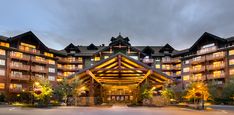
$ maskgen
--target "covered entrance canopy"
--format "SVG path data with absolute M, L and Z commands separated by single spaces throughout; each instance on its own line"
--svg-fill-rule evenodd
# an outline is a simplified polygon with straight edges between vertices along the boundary
M 72 80 L 78 79 L 82 81 L 82 88 L 87 90 L 89 94 L 86 96 L 97 97 L 95 96 L 100 96 L 104 102 L 117 101 L 131 102 L 132 101 L 137 97 L 139 91 L 139 87 L 141 87 L 142 83 L 146 81 L 149 82 L 152 87 L 162 86 L 164 84 L 171 81 L 171 79 L 165 74 L 141 62 L 131 58 L 121 53 L 118 53 L 106 59 L 101 61 L 94 65 L 75 74 L 69 77 L 69 81 L 74 81 Z

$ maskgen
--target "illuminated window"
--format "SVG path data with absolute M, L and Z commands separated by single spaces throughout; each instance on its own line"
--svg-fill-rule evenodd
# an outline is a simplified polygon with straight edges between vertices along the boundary
M 164 64 L 163 63 L 162 68 L 167 69 L 169 70 L 171 67 L 172 66 L 168 64 Z
M 83 58 L 82 57 L 78 57 L 78 61 L 81 62 L 83 61 Z
M 0 89 L 5 89 L 5 83 L 0 83 Z
M 188 67 L 184 68 L 183 67 L 183 72 L 189 72 L 190 70 L 190 68 Z
M 6 51 L 2 49 L 0 49 L 0 55 L 6 55 Z
M 201 65 L 197 65 L 192 67 L 194 68 L 192 69 L 199 70 L 203 67 Z
M 184 63 L 185 64 L 189 64 L 189 60 L 185 60 Z
M 213 74 L 214 77 L 220 77 L 221 75 L 221 71 L 214 71 Z
M 1 59 L 0 60 L 0 65 L 5 65 L 5 60 Z
M 104 56 L 104 60 L 105 59 L 109 58 L 109 56 Z
M 55 76 L 48 76 L 48 80 L 51 81 L 55 81 Z
M 94 61 L 100 61 L 100 57 L 96 57 L 95 56 Z
M 138 60 L 138 56 L 128 56 L 136 60 Z
M 194 74 L 194 78 L 195 80 L 199 80 L 202 79 L 202 74 L 200 73 L 198 74 Z
M 49 72 L 51 73 L 55 73 L 55 68 L 49 68 Z
M 66 59 L 70 62 L 74 62 L 75 61 L 75 57 L 69 57 Z
M 62 65 L 61 64 L 57 64 L 58 69 L 59 68 L 62 68 Z
M 48 59 L 48 63 L 52 65 L 56 64 L 55 63 L 55 61 L 53 60 Z
M 10 84 L 10 89 L 22 89 L 22 84 Z
M 181 68 L 181 64 L 176 64 L 176 68 Z
M 188 75 L 184 75 L 183 78 L 184 81 L 188 81 L 190 76 Z
M 44 52 L 44 55 L 50 57 L 54 57 L 54 55 L 52 53 Z
M 232 75 L 234 75 L 234 68 L 233 68 L 229 70 L 229 74 Z
M 155 67 L 155 68 L 160 69 L 160 64 L 156 64 Z
M 0 42 L 0 46 L 7 47 L 9 47 L 9 43 L 4 42 Z
M 29 44 L 21 42 L 21 44 L 20 45 L 32 48 L 36 48 L 36 46 L 34 45 Z
M 229 55 L 234 55 L 234 50 L 229 50 Z
M 0 75 L 3 76 L 5 75 L 5 69 L 1 68 L 0 71 Z
M 234 59 L 230 59 L 229 61 L 229 65 L 234 65 Z
M 181 75 L 181 71 L 177 71 L 176 74 L 177 75 Z
M 171 72 L 162 72 L 169 76 L 171 76 Z
M 78 69 L 83 69 L 83 65 L 78 65 Z

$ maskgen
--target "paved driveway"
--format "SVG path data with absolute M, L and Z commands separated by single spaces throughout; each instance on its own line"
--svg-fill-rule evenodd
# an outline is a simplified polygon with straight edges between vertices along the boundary
M 187 109 L 172 107 L 154 108 L 156 107 L 134 107 L 118 106 L 114 106 L 112 107 L 60 107 L 48 109 L 27 108 L 13 107 L 0 107 L 0 115 L 230 115 L 234 115 L 234 111 L 219 110 L 207 111 L 199 111 Z

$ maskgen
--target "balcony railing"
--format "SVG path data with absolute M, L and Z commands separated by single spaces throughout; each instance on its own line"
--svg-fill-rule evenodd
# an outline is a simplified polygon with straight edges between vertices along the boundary
M 10 87 L 9 92 L 18 93 L 28 91 L 28 89 L 26 88 L 11 88 Z
M 225 78 L 225 74 L 223 73 L 222 73 L 218 75 L 210 74 L 207 75 L 207 79 L 212 79 Z
M 181 66 L 173 66 L 173 70 L 181 70 Z
M 33 72 L 46 73 L 48 73 L 48 68 L 42 67 L 44 68 L 40 67 L 32 66 L 31 69 Z
M 162 67 L 162 70 L 172 70 L 174 68 L 171 66 L 169 67 Z
M 143 63 L 153 63 L 154 61 L 154 59 L 144 58 L 143 61 Z
M 219 65 L 207 65 L 207 70 L 216 70 L 223 69 L 225 66 L 225 64 L 223 63 Z
M 28 61 L 30 60 L 30 56 L 22 54 L 22 55 L 17 54 L 13 52 L 10 53 L 10 58 L 18 59 Z
M 11 63 L 10 66 L 11 69 L 15 69 L 22 70 L 29 71 L 30 67 L 29 65 L 19 64 L 17 64 Z
M 22 51 L 30 53 L 39 54 L 40 54 L 40 51 L 33 48 L 23 46 L 19 46 L 19 49 Z
M 31 76 L 31 80 L 35 81 L 36 80 L 44 79 L 44 77 L 35 76 Z
M 217 50 L 217 46 L 214 46 L 205 48 L 202 49 L 197 51 L 197 53 L 198 55 L 208 53 L 213 52 Z
M 200 68 L 193 68 L 189 71 L 192 73 L 196 73 L 203 72 L 205 71 L 205 67 L 204 66 Z
M 65 58 L 60 58 L 60 56 L 58 62 L 67 63 L 82 63 L 84 61 L 81 59 L 75 59 L 73 60 Z
M 162 59 L 162 63 L 180 63 L 182 61 L 180 59 L 176 58 L 171 58 L 169 59 Z
M 11 74 L 10 77 L 10 79 L 19 80 L 29 80 L 30 78 L 30 76 L 28 75 L 17 75 Z
M 202 58 L 197 59 L 199 58 L 193 59 L 190 60 L 191 64 L 197 64 L 201 63 L 205 61 L 205 57 L 200 57 Z
M 46 61 L 48 60 L 42 59 L 44 58 L 40 59 L 36 58 L 37 57 L 33 57 L 30 59 L 34 62 L 45 64 L 49 63 Z
M 215 55 L 211 54 L 213 55 L 208 55 L 206 58 L 206 60 L 217 60 L 224 59 L 225 55 L 225 53 L 223 52 L 217 55 Z

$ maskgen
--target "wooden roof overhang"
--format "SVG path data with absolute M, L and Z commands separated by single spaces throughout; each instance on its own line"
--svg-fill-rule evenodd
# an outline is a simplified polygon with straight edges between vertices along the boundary
M 128 85 L 137 85 L 137 86 L 145 80 L 149 80 L 154 84 L 162 85 L 163 84 L 167 82 L 171 82 L 171 78 L 162 72 L 150 67 L 147 65 L 139 61 L 133 59 L 121 53 L 118 53 L 106 59 L 101 61 L 94 65 L 89 68 L 87 68 L 68 77 L 69 80 L 71 81 L 75 79 L 81 79 L 79 80 L 89 79 L 93 78 L 95 81 L 101 85 L 123 86 Z

